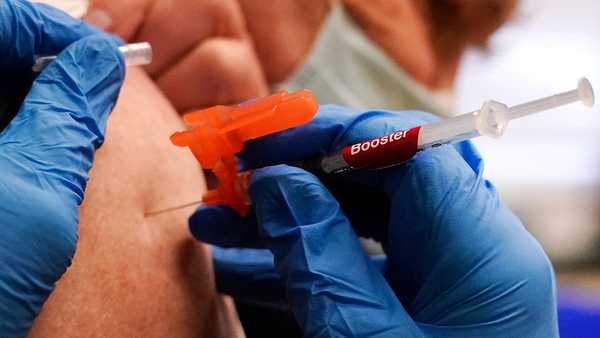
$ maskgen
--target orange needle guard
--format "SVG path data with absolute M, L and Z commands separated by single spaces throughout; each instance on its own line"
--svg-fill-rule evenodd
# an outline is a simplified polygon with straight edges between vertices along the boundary
M 174 133 L 170 138 L 171 142 L 178 146 L 189 147 L 195 157 L 203 168 L 213 171 L 219 182 L 218 188 L 207 192 L 203 197 L 203 202 L 209 205 L 222 204 L 231 207 L 241 215 L 245 215 L 248 211 L 250 203 L 247 194 L 247 189 L 250 177 L 247 173 L 238 175 L 235 157 L 243 148 L 246 141 L 295 127 L 308 122 L 313 118 L 318 109 L 318 104 L 312 93 L 307 90 L 300 90 L 294 93 L 280 92 L 267 97 L 245 102 L 235 106 L 224 106 L 220 105 L 186 114 L 183 119 L 186 124 L 193 129 L 186 131 Z

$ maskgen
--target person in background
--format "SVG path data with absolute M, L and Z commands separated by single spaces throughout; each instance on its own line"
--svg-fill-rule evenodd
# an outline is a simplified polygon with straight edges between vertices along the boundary
M 306 1 L 288 0 L 269 2 L 258 0 L 230 0 L 168 1 L 132 0 L 128 1 L 92 0 L 86 18 L 90 22 L 118 35 L 127 41 L 149 41 L 155 46 L 156 60 L 146 69 L 178 110 L 183 111 L 216 104 L 231 103 L 263 95 L 274 89 L 312 89 L 321 103 L 333 103 L 359 108 L 418 109 L 446 115 L 450 109 L 453 86 L 462 55 L 469 46 L 484 46 L 492 33 L 510 18 L 517 4 L 516 0 L 488 0 L 480 1 L 448 0 L 442 1 L 420 0 L 407 1 L 313 0 Z

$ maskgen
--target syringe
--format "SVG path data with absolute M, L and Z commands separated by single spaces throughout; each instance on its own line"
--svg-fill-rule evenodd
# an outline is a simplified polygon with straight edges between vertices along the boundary
M 151 63 L 153 54 L 151 45 L 147 42 L 141 42 L 139 43 L 134 43 L 121 46 L 117 49 L 122 53 L 125 60 L 125 64 L 128 66 L 146 65 Z M 56 56 L 42 56 L 36 58 L 34 65 L 32 67 L 32 72 L 40 72 L 49 64 L 56 59 Z
M 581 78 L 576 89 L 510 107 L 497 101 L 486 101 L 480 110 L 464 114 L 434 123 L 426 124 L 405 130 L 396 131 L 386 135 L 346 146 L 336 153 L 319 158 L 300 161 L 294 164 L 310 171 L 323 172 L 327 174 L 340 174 L 355 170 L 373 170 L 386 168 L 404 163 L 411 159 L 418 151 L 428 148 L 477 137 L 483 135 L 498 138 L 504 134 L 509 121 L 529 115 L 579 101 L 592 108 L 594 102 L 594 91 L 588 79 Z M 145 217 L 152 216 L 204 203 L 200 200 L 181 205 L 154 211 L 146 212 Z M 246 172 L 239 175 L 249 174 Z
M 510 107 L 497 101 L 486 101 L 480 110 L 464 114 L 438 122 L 419 126 L 410 129 L 398 131 L 380 137 L 346 146 L 339 152 L 319 159 L 319 166 L 326 174 L 338 174 L 360 169 L 380 169 L 401 164 L 409 160 L 420 150 L 445 144 L 473 138 L 483 135 L 497 138 L 503 135 L 509 121 L 526 116 L 579 101 L 592 108 L 594 102 L 594 93 L 590 83 L 587 79 L 581 78 L 576 89 Z

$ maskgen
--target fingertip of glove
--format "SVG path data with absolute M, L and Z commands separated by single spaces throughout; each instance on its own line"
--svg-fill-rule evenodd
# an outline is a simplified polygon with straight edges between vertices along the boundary
M 224 247 L 254 247 L 259 246 L 260 241 L 257 231 L 257 227 L 252 214 L 244 218 L 240 216 L 233 210 L 225 206 L 202 206 L 189 218 L 189 226 L 190 232 L 194 238 L 200 241 Z
M 69 92 L 68 99 L 78 105 L 86 104 L 87 108 L 79 110 L 104 118 L 99 120 L 100 134 L 104 134 L 105 124 L 105 116 L 112 111 L 125 77 L 125 64 L 123 56 L 119 49 L 119 40 L 107 34 L 99 33 L 81 39 L 71 45 L 64 51 L 58 55 L 57 59 L 49 64 L 36 81 L 41 86 L 56 85 L 63 91 Z
M 71 46 L 72 54 L 77 64 L 81 67 L 92 67 L 96 70 L 113 71 L 119 74 L 121 78 L 125 76 L 125 61 L 123 55 L 119 50 L 119 46 L 124 43 L 119 37 L 104 33 L 97 33 L 84 38 L 78 41 Z
M 249 194 L 253 201 L 261 202 L 267 200 L 271 200 L 282 196 L 285 191 L 290 190 L 308 183 L 318 182 L 318 179 L 313 175 L 299 168 L 286 165 L 277 165 L 256 169 L 253 173 L 250 181 L 249 190 Z
M 222 224 L 227 217 L 223 215 L 226 211 L 219 207 L 207 206 L 200 206 L 190 217 L 188 221 L 189 229 L 192 236 L 198 240 L 211 243 L 214 236 L 213 231 L 214 227 Z
M 303 181 L 309 181 L 316 180 L 315 176 L 300 168 L 286 165 L 277 165 L 255 169 L 251 177 L 250 188 L 260 186 L 272 186 L 274 182 L 290 182 L 302 180 Z
M 339 211 L 338 203 L 318 179 L 313 175 L 301 169 L 284 165 L 261 168 L 254 172 L 249 191 L 251 196 L 258 221 L 267 233 L 271 233 L 270 227 L 281 228 L 286 228 L 308 224 L 317 223 L 330 218 L 332 214 Z

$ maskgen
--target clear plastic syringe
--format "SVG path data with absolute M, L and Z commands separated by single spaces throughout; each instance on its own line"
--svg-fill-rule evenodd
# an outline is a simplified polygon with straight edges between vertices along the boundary
M 346 146 L 340 152 L 318 159 L 318 166 L 326 173 L 336 174 L 361 169 L 379 169 L 397 165 L 408 161 L 420 150 L 452 142 L 456 142 L 484 135 L 497 138 L 503 135 L 509 121 L 539 112 L 580 101 L 590 108 L 594 103 L 594 91 L 588 79 L 581 78 L 576 89 L 525 103 L 510 107 L 502 103 L 494 101 L 486 101 L 480 110 L 464 114 L 438 122 L 419 126 L 406 130 L 397 131 L 380 137 Z
M 121 46 L 117 49 L 123 54 L 126 66 L 146 65 L 151 63 L 153 54 L 151 45 L 147 42 L 141 42 L 139 43 L 134 43 Z M 40 72 L 49 64 L 56 59 L 56 56 L 42 56 L 36 58 L 34 65 L 32 67 L 32 72 Z
M 323 171 L 328 174 L 339 174 L 355 170 L 372 170 L 385 168 L 401 164 L 409 160 L 420 150 L 448 143 L 461 141 L 483 135 L 497 138 L 503 135 L 509 121 L 518 118 L 579 101 L 590 107 L 594 105 L 594 95 L 592 87 L 588 80 L 584 78 L 579 80 L 578 87 L 573 90 L 510 107 L 495 101 L 486 101 L 480 110 L 464 114 L 438 122 L 419 126 L 410 129 L 397 131 L 383 136 L 346 146 L 341 151 L 324 157 L 296 162 L 293 164 L 310 171 L 317 172 Z M 200 200 L 155 211 L 146 212 L 145 217 L 152 217 L 160 214 L 204 203 Z

